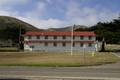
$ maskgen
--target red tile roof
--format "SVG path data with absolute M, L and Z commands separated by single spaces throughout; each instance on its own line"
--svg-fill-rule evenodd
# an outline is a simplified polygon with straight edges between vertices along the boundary
M 71 34 L 71 32 L 59 32 L 55 31 L 57 32 L 53 31 L 47 31 L 49 32 L 43 31 L 45 32 L 41 31 L 38 31 L 40 32 L 26 32 L 25 36 L 26 35 L 32 35 L 30 36 L 35 35 L 44 35 L 42 36 L 46 35 L 51 36 L 56 36 L 54 35 L 59 36 L 65 36 L 63 35 L 67 36 L 70 36 Z M 78 36 L 95 36 L 97 35 L 93 32 L 74 32 L 73 35 Z

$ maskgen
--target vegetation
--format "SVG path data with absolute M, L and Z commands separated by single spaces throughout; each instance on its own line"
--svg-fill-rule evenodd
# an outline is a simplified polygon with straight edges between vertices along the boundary
M 99 65 L 109 63 L 114 63 L 118 61 L 120 59 L 114 55 L 110 53 L 96 53 L 94 56 L 90 53 L 84 53 L 86 54 L 79 53 L 75 53 L 71 56 L 69 52 L 63 53 L 61 52 L 57 53 L 59 52 L 54 53 L 56 52 L 31 52 L 33 53 L 27 52 L 23 52 L 9 53 L 3 52 L 5 53 L 0 53 L 0 65 L 3 66 L 37 66 L 44 67 L 42 66 L 47 67 L 75 67 L 86 66 Z
M 18 48 L 14 47 L 2 47 L 1 49 L 0 47 L 0 52 L 18 52 L 19 51 Z
M 21 25 L 21 28 L 25 29 L 27 31 L 34 31 L 39 30 L 39 29 L 33 26 L 18 19 L 12 17 L 6 16 L 0 16 L 0 30 L 3 30 L 7 28 L 8 27 L 13 28 L 17 27 L 15 28 L 19 28 Z
M 20 38 L 20 33 L 22 35 L 27 31 L 33 31 L 40 30 L 36 28 L 29 24 L 15 18 L 6 16 L 0 16 L 0 39 L 5 40 L 12 40 L 12 43 L 15 44 L 19 44 L 19 45 L 21 49 L 23 44 L 19 42 L 20 39 L 22 43 L 23 37 L 21 36 Z M 15 46 L 17 45 L 12 45 Z
M 100 22 L 95 25 L 88 28 L 80 29 L 82 28 L 75 30 L 78 31 L 94 31 L 97 35 L 97 39 L 100 41 L 102 41 L 104 37 L 106 43 L 113 44 L 120 44 L 120 17 L 117 19 L 112 20 L 114 21 L 108 22 Z
M 120 45 L 113 44 L 111 45 L 112 44 L 107 44 L 106 47 L 106 51 L 111 52 L 120 52 Z

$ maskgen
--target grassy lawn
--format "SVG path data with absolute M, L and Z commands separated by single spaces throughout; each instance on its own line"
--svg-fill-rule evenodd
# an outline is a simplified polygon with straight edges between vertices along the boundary
M 14 47 L 2 47 L 4 48 L 0 48 L 0 52 L 17 52 L 18 50 L 18 48 Z
M 108 44 L 105 46 L 106 50 L 111 51 L 120 51 L 120 45 L 115 44 L 117 45 L 113 44 Z
M 25 52 L 13 52 L 15 53 L 10 52 L 6 52 L 2 53 L 1 51 L 0 56 L 0 65 L 3 66 L 33 66 L 48 67 L 75 67 L 84 66 L 97 65 L 109 63 L 114 63 L 118 61 L 119 59 L 119 58 L 112 54 L 107 52 L 105 53 L 96 53 L 93 57 L 91 53 L 85 53 L 85 55 L 82 53 L 73 53 L 72 57 L 69 52 L 64 53 L 58 52 L 60 53 L 44 52 L 31 52 L 33 53 Z

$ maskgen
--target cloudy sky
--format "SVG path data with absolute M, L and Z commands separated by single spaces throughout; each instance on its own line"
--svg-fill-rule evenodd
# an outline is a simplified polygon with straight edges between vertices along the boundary
M 100 21 L 104 22 L 109 21 L 110 21 L 113 19 L 117 18 L 120 12 L 120 0 L 0 0 L 0 15 L 3 16 L 10 16 L 15 17 L 31 24 L 39 28 L 47 28 L 62 27 L 75 24 L 79 25 L 83 25 L 90 26 L 95 24 Z

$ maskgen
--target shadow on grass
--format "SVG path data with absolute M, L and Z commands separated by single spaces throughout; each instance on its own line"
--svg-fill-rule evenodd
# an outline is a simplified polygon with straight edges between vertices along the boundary
M 112 52 L 119 53 L 120 51 L 120 49 L 112 49 L 114 50 L 110 50 L 100 51 L 101 52 Z
M 103 79 L 74 79 L 76 80 L 105 80 Z M 29 80 L 27 79 L 0 79 L 1 80 Z M 55 80 L 69 80 L 67 79 L 52 79 Z M 51 79 L 45 79 L 48 80 L 53 80 Z M 73 80 L 73 79 L 69 79 L 72 80 Z
M 0 79 L 1 80 L 27 80 L 29 79 L 25 79 L 15 78 L 4 78 Z

